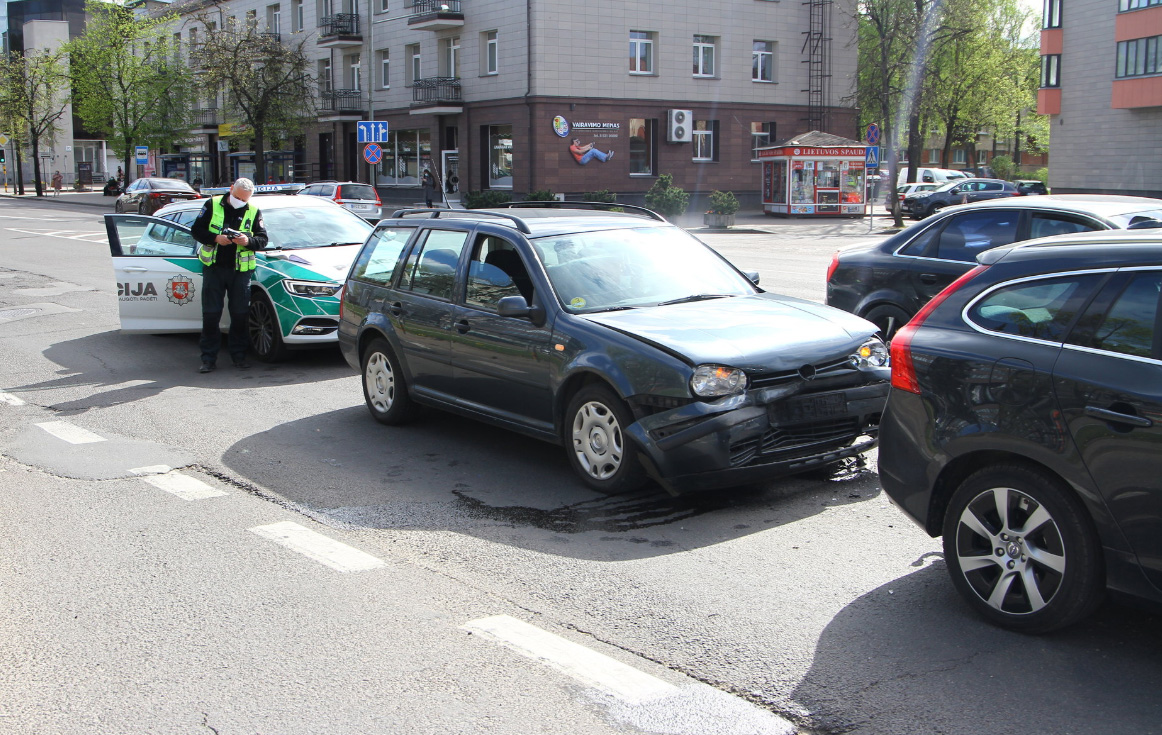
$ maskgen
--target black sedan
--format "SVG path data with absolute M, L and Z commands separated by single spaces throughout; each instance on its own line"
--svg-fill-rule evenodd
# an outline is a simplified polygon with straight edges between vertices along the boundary
M 115 202 L 113 210 L 117 213 L 129 213 L 134 212 L 148 216 L 167 204 L 178 201 L 203 198 L 187 181 L 179 179 L 144 177 L 131 182 Z
M 945 561 L 956 588 L 988 621 L 1024 632 L 1046 632 L 1082 619 L 1103 599 L 1104 588 L 1156 602 L 1162 601 L 1162 414 L 1162 238 L 1150 233 L 1100 232 L 1051 239 L 982 253 L 977 266 L 933 299 L 891 342 L 892 388 L 882 426 L 879 465 L 882 486 L 895 503 L 933 536 L 943 535 Z
M 948 209 L 883 241 L 837 252 L 827 273 L 827 304 L 865 317 L 878 325 L 882 336 L 888 338 L 920 309 L 928 300 L 975 264 L 976 255 L 989 249 L 1029 239 L 1077 232 L 1157 225 L 1162 224 L 1162 200 L 1136 197 L 1092 195 L 1054 195 L 1012 198 Z
M 997 179 L 970 178 L 950 181 L 932 190 L 913 193 L 904 198 L 902 207 L 914 220 L 928 217 L 946 207 L 956 205 L 1009 197 L 1020 196 L 1017 186 L 1013 183 Z
M 371 415 L 385 425 L 410 420 L 418 403 L 439 407 L 565 446 L 574 470 L 590 488 L 607 493 L 631 489 L 650 477 L 672 492 L 732 486 L 835 465 L 873 448 L 889 377 L 886 348 L 870 322 L 823 305 L 767 293 L 711 249 L 651 211 L 626 207 L 632 214 L 544 206 L 540 208 L 398 213 L 378 225 L 352 267 L 343 295 L 338 342 L 348 363 L 362 373 L 364 396 Z

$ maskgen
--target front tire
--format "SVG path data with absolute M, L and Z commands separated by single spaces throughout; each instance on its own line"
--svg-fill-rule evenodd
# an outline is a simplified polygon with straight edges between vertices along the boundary
M 1056 480 L 1034 469 L 1014 463 L 980 470 L 967 478 L 952 496 L 943 523 L 943 545 L 948 570 L 957 589 L 982 616 L 998 626 L 1025 633 L 1042 633 L 1065 627 L 1088 616 L 1104 598 L 1104 578 L 1100 542 L 1084 505 Z
M 251 348 L 259 360 L 270 363 L 282 361 L 287 357 L 287 350 L 282 337 L 281 327 L 274 307 L 269 297 L 262 290 L 253 290 L 252 294 L 248 320 Z
M 925 217 L 931 216 L 936 214 L 948 205 L 942 203 L 934 203 L 929 209 Z
M 124 213 L 123 205 L 119 197 L 115 202 L 114 208 L 114 212 L 118 214 Z
M 411 399 L 403 373 L 396 358 L 387 341 L 381 338 L 377 338 L 370 342 L 361 357 L 363 390 L 367 407 L 373 418 L 381 424 L 394 425 L 405 423 L 415 417 L 417 407 Z
M 637 447 L 623 431 L 634 421 L 628 409 L 612 391 L 603 385 L 591 385 L 581 389 L 571 400 L 567 409 L 564 438 L 570 463 L 576 473 L 589 488 L 607 494 L 616 494 L 631 491 L 642 486 L 646 478 Z

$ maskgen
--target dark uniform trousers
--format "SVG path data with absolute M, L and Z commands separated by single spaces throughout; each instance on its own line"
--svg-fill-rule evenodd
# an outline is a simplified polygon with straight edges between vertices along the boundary
M 228 299 L 231 322 L 228 341 L 228 348 L 233 362 L 240 362 L 245 359 L 250 345 L 248 326 L 249 303 L 252 272 L 240 272 L 231 267 L 225 268 L 216 264 L 203 267 L 203 291 L 202 295 L 203 323 L 200 345 L 203 363 L 215 363 L 221 344 L 220 322 L 223 312 L 224 300 Z M 234 259 L 229 257 L 232 265 Z

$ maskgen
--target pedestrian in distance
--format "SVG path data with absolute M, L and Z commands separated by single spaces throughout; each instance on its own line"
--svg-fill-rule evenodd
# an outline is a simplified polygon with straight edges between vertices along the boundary
M 63 177 L 59 170 L 54 173 L 51 181 L 54 192 L 55 195 L 59 196 L 63 186 Z
M 265 249 L 269 240 L 257 205 L 249 202 L 256 186 L 249 178 L 238 178 L 228 194 L 211 197 L 191 226 L 191 234 L 200 245 L 198 252 L 203 274 L 202 300 L 201 365 L 199 372 L 206 373 L 214 371 L 222 340 L 219 326 L 224 305 L 228 303 L 231 324 L 229 330 L 228 347 L 234 366 L 239 369 L 250 368 L 246 358 L 250 346 L 248 324 L 251 279 L 257 264 L 256 251 Z
M 433 208 L 433 200 L 436 190 L 436 186 L 433 174 L 429 169 L 424 169 L 422 176 L 422 184 L 425 203 L 426 208 Z

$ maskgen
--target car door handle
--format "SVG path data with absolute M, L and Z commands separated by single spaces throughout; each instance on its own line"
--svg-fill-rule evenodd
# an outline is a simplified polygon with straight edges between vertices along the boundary
M 921 282 L 929 285 L 934 284 L 938 281 L 937 275 L 933 274 L 928 274 L 920 274 L 919 278 Z
M 134 273 L 143 272 L 147 272 L 148 270 L 147 268 L 139 266 L 125 266 L 124 270 L 128 272 L 136 272 Z
M 1126 414 L 1092 406 L 1086 406 L 1084 410 L 1084 415 L 1106 421 L 1127 424 L 1138 427 L 1143 427 L 1147 428 L 1153 426 L 1153 422 L 1150 419 L 1136 415 Z
M 394 316 L 401 316 L 404 312 L 403 306 L 401 302 L 393 302 L 389 308 L 389 312 Z
M 467 333 L 471 328 L 469 322 L 466 320 L 461 320 L 456 323 L 456 331 L 461 334 Z

